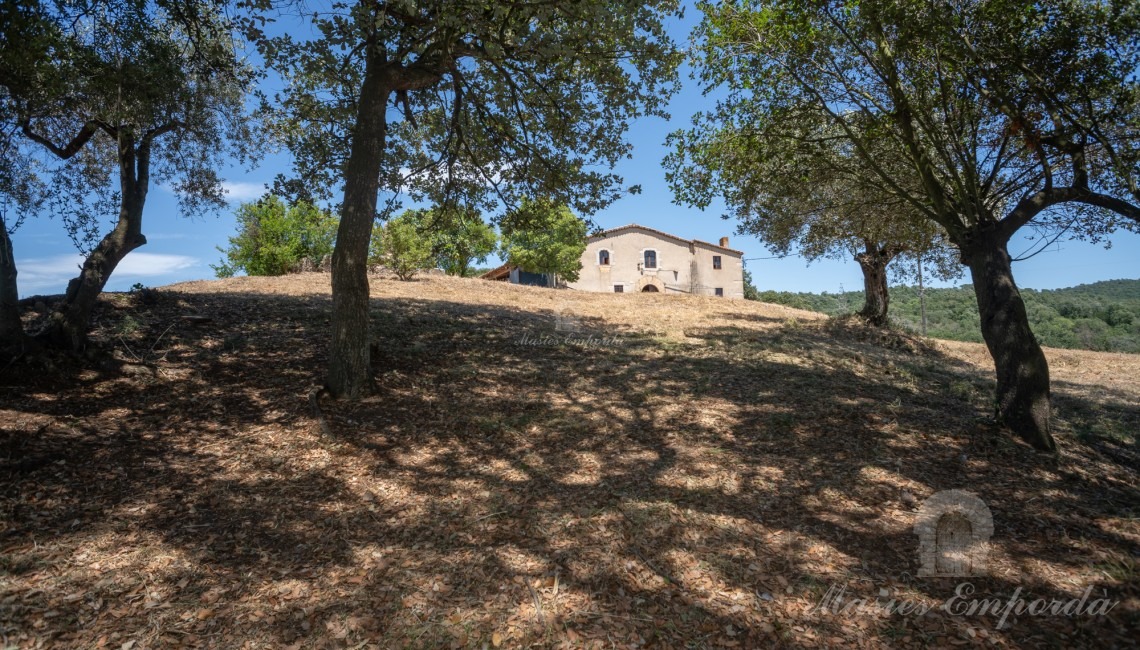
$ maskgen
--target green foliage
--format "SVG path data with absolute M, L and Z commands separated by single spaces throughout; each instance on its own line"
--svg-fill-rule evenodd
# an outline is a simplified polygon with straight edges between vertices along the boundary
M 230 152 L 241 163 L 259 149 L 246 114 L 245 94 L 256 76 L 238 53 L 228 6 L 209 0 L 56 0 L 52 2 L 17 0 L 0 6 L 0 157 L 0 213 L 8 203 L 25 210 L 47 207 L 86 259 L 37 338 L 78 351 L 84 347 L 95 300 L 125 255 L 146 243 L 143 215 L 152 180 L 174 192 L 184 216 L 224 208 L 224 196 L 217 172 Z M 7 265 L 0 287 L 4 305 L 14 290 L 15 266 Z M 10 311 L 0 317 L 4 331 L 13 330 Z
M 705 15 L 693 38 L 693 64 L 704 87 L 719 91 L 711 110 L 695 117 L 689 141 L 718 142 L 722 132 L 733 136 L 717 166 L 701 160 L 706 148 L 680 143 L 678 156 L 693 152 L 690 164 L 678 164 L 686 186 L 717 188 L 714 173 L 756 166 L 749 154 L 760 153 L 762 173 L 755 182 L 758 205 L 771 205 L 765 185 L 775 185 L 775 199 L 791 199 L 785 213 L 832 212 L 835 206 L 869 199 L 867 207 L 895 206 L 944 235 L 990 300 L 981 301 L 987 341 L 995 363 L 997 418 L 1042 451 L 1057 450 L 1050 435 L 1047 362 L 1013 296 L 1007 246 L 1013 235 L 1030 224 L 1050 241 L 1062 236 L 1104 239 L 1120 226 L 1140 231 L 1140 141 L 1135 137 L 1140 118 L 1140 6 L 1137 2 L 994 0 L 971 2 L 915 2 L 911 0 L 848 2 L 727 0 L 697 4 Z M 812 187 L 808 197 L 784 187 Z
M 761 300 L 760 293 L 753 283 L 751 272 L 747 270 L 743 270 L 744 298 L 747 300 Z
M 399 193 L 440 205 L 471 205 L 488 211 L 500 204 L 515 205 L 522 196 L 543 196 L 591 214 L 631 190 L 612 169 L 630 154 L 626 135 L 632 121 L 643 116 L 662 116 L 675 87 L 681 56 L 666 32 L 665 16 L 680 12 L 678 0 L 615 3 L 604 0 L 525 3 L 477 0 L 418 0 L 414 2 L 367 2 L 363 0 L 333 0 L 312 13 L 312 28 L 268 37 L 263 23 L 250 20 L 246 38 L 257 43 L 267 65 L 287 81 L 277 102 L 266 105 L 275 136 L 294 153 L 295 175 L 318 187 L 344 187 L 337 253 L 345 272 L 332 275 L 334 340 L 329 355 L 329 391 L 336 397 L 359 398 L 369 384 L 367 334 L 360 326 L 369 308 L 364 265 L 374 219 L 393 213 Z M 271 8 L 270 0 L 253 0 L 254 7 Z M 378 208 L 377 198 L 383 192 L 392 197 Z
M 0 11 L 5 27 L 0 56 L 0 120 L 8 165 L 20 164 L 16 179 L 37 178 L 50 189 L 48 206 L 81 252 L 90 252 L 124 200 L 142 201 L 151 179 L 161 182 L 174 192 L 185 215 L 196 215 L 226 206 L 217 172 L 229 153 L 243 162 L 256 147 L 245 111 L 244 94 L 255 76 L 235 51 L 230 19 L 219 4 L 203 0 L 176 2 L 168 0 L 62 0 L 50 3 L 20 1 Z M 10 193 L 11 182 L 0 177 L 0 193 Z M 125 179 L 141 187 L 123 192 Z
M 1098 240 L 1118 227 L 1138 227 L 1140 209 L 1121 200 L 1140 199 L 1137 174 L 1140 151 L 1133 130 L 1140 116 L 1140 47 L 1140 6 L 1080 0 L 1058 3 L 994 0 L 971 3 L 920 3 L 893 1 L 866 3 L 757 2 L 732 0 L 698 4 L 705 17 L 696 32 L 691 56 L 701 82 L 724 90 L 724 99 L 694 118 L 694 129 L 674 135 L 673 182 L 683 198 L 697 204 L 728 189 L 730 207 L 761 213 L 811 215 L 859 202 L 864 194 L 939 225 L 959 247 L 1000 222 L 999 233 L 1006 238 L 1033 218 L 1036 228 Z M 812 235 L 784 228 L 783 239 Z M 1109 210 L 1133 220 L 1115 220 Z
M 678 201 L 704 209 L 716 201 L 724 201 L 729 215 L 739 220 L 738 232 L 755 236 L 779 255 L 797 254 L 810 261 L 822 258 L 868 260 L 880 268 L 900 256 L 911 261 L 922 255 L 928 272 L 944 280 L 961 275 L 957 253 L 947 245 L 941 228 L 906 201 L 861 178 L 836 171 L 863 165 L 843 141 L 842 132 L 817 116 L 801 115 L 797 120 L 780 124 L 780 134 L 763 133 L 763 127 L 753 122 L 735 123 L 723 116 L 724 123 L 708 123 L 671 134 L 667 140 L 674 150 L 664 160 L 667 178 Z
M 484 221 L 477 209 L 470 207 L 437 207 L 418 214 L 418 227 L 421 233 L 431 241 L 432 253 L 436 265 L 450 275 L 465 277 L 472 273 L 472 263 L 483 264 L 498 246 L 498 236 L 493 227 Z
M 501 222 L 502 238 L 502 256 L 510 263 L 532 273 L 555 273 L 571 283 L 577 280 L 581 269 L 581 257 L 586 247 L 587 226 L 584 221 L 575 216 L 567 206 L 554 204 L 548 200 L 523 200 L 520 208 L 505 215 Z
M 799 309 L 822 312 L 831 315 L 837 315 L 841 313 L 851 313 L 846 310 L 841 312 L 837 305 L 833 304 L 830 300 L 826 300 L 827 294 L 820 295 L 807 293 L 779 292 L 771 290 L 757 291 L 756 300 L 769 303 L 780 304 Z
M 515 204 L 521 196 L 548 196 L 590 214 L 626 193 L 621 177 L 605 172 L 627 156 L 631 147 L 623 140 L 632 120 L 645 115 L 661 116 L 677 85 L 676 68 L 682 57 L 666 33 L 663 18 L 679 11 L 677 0 L 625 3 L 591 0 L 569 3 L 516 3 L 467 0 L 424 0 L 413 3 L 375 3 L 335 0 L 313 16 L 313 28 L 270 38 L 259 25 L 247 34 L 263 51 L 268 64 L 288 81 L 283 92 L 264 108 L 276 134 L 295 155 L 296 175 L 315 187 L 338 187 L 354 137 L 361 86 L 370 69 L 385 70 L 385 89 L 401 110 L 389 111 L 380 187 L 386 191 L 404 190 L 414 199 L 441 205 L 464 204 L 490 211 L 501 198 Z
M 296 270 L 307 262 L 314 267 L 318 266 L 323 258 L 332 253 L 338 221 L 330 213 L 304 201 L 289 206 L 282 198 L 271 194 L 255 202 L 241 204 L 237 211 L 238 235 L 230 238 L 228 249 L 217 249 L 225 254 L 225 259 L 217 265 L 211 265 L 218 277 L 230 277 L 242 271 L 251 276 L 265 276 L 282 275 Z
M 370 245 L 369 263 L 380 265 L 393 271 L 399 279 L 406 281 L 411 280 L 417 272 L 433 266 L 432 240 L 422 230 L 422 212 L 408 210 L 384 224 L 377 224 L 374 229 Z
M 430 258 L 422 268 L 437 267 L 452 275 L 467 277 L 473 273 L 472 263 L 484 264 L 488 256 L 494 252 L 498 244 L 498 236 L 493 227 L 486 223 L 476 209 L 471 207 L 437 208 L 407 210 L 399 217 L 400 223 L 411 224 L 415 229 L 418 238 L 427 242 L 430 247 Z M 369 264 L 381 264 L 381 227 L 378 223 L 374 228 L 370 246 Z
M 743 223 L 780 247 L 799 241 L 808 256 L 824 251 L 835 236 L 896 221 L 903 226 L 928 220 L 962 248 L 974 229 L 990 228 L 999 221 L 1005 238 L 1032 219 L 1036 228 L 1093 239 L 1103 238 L 1117 227 L 1138 227 L 1140 209 L 1118 200 L 1130 196 L 1140 199 L 1137 174 L 1140 151 L 1133 133 L 1140 114 L 1140 82 L 1134 72 L 1140 64 L 1140 10 L 1134 2 L 1124 9 L 1100 2 L 1032 3 L 1021 0 L 993 0 L 975 3 L 760 3 L 740 0 L 699 4 L 705 16 L 696 33 L 693 62 L 703 83 L 725 88 L 726 98 L 694 118 L 694 128 L 672 135 L 671 182 L 682 199 L 699 205 L 723 194 Z M 888 207 L 887 217 L 863 221 L 880 206 Z M 888 240 L 910 242 L 914 233 L 901 236 L 887 229 Z M 835 232 L 824 228 L 838 214 L 844 227 Z M 1134 220 L 1115 220 L 1109 210 Z M 1032 203 L 1011 200 L 1034 195 Z
M 1055 290 L 1021 289 L 1033 331 L 1042 345 L 1061 348 L 1140 353 L 1140 280 L 1114 280 Z M 976 299 L 972 285 L 955 288 L 926 289 L 927 334 L 935 338 L 982 343 Z M 759 300 L 838 316 L 851 313 L 852 306 L 862 302 L 862 292 L 824 293 L 819 294 L 763 291 L 758 294 Z M 893 323 L 916 332 L 920 329 L 920 300 L 917 286 L 898 286 L 890 289 Z
M 674 151 L 665 163 L 679 200 L 702 206 L 723 195 L 745 231 L 757 233 L 779 251 L 796 247 L 809 258 L 842 251 L 845 237 L 869 232 L 875 241 L 950 243 L 922 256 L 930 276 L 948 278 L 960 272 L 956 260 L 981 259 L 979 246 L 1004 246 L 1013 234 L 1030 224 L 1048 240 L 1063 235 L 1103 241 L 1117 228 L 1140 230 L 1140 207 L 1126 202 L 1140 199 L 1140 151 L 1134 133 L 1140 118 L 1140 5 L 1092 2 L 1038 3 L 1014 0 L 963 3 L 865 2 L 861 3 L 728 1 L 699 3 L 704 18 L 695 33 L 692 61 L 702 83 L 723 92 L 718 102 L 694 117 L 694 127 L 670 136 Z M 1101 336 L 1086 324 L 1087 338 Z

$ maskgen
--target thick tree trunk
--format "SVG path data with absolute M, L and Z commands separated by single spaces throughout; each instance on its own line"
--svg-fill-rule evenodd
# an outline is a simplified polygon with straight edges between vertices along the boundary
M 886 268 L 898 252 L 888 246 L 881 246 L 871 241 L 865 241 L 865 252 L 854 256 L 862 270 L 864 281 L 865 301 L 859 315 L 876 327 L 886 326 L 888 322 L 889 295 Z
M 372 384 L 370 363 L 369 290 L 367 271 L 368 248 L 375 218 L 380 172 L 386 141 L 386 112 L 391 86 L 382 62 L 374 55 L 369 57 L 363 82 L 349 158 L 345 169 L 345 193 L 332 264 L 333 316 L 327 387 L 335 398 L 356 399 L 368 392 Z
M 1055 452 L 1056 446 L 1050 432 L 1049 370 L 1045 356 L 1030 328 L 1024 303 L 1014 281 L 1006 240 L 995 233 L 975 233 L 975 237 L 963 251 L 963 259 L 969 266 L 978 303 L 983 338 L 994 360 L 997 378 L 996 411 L 998 420 L 1039 450 Z
M 149 179 L 149 143 L 136 152 L 134 138 L 124 132 L 119 137 L 120 189 L 120 211 L 116 225 L 84 260 L 79 276 L 70 281 L 64 299 L 50 317 L 47 325 L 36 337 L 54 346 L 69 348 L 74 351 L 80 351 L 86 346 L 89 324 L 98 298 L 116 267 L 128 253 L 145 244 L 146 240 L 141 231 L 143 214 Z
M 3 216 L 0 214 L 0 350 L 19 350 L 24 346 L 26 337 L 22 325 L 18 301 L 17 272 L 11 240 Z

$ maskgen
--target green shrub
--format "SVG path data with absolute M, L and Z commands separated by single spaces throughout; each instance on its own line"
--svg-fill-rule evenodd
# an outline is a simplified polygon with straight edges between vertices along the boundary
M 411 211 L 407 211 L 398 217 L 392 219 L 385 225 L 378 224 L 374 229 L 370 247 L 369 263 L 381 265 L 391 270 L 402 280 L 411 280 L 419 270 L 433 267 L 432 240 L 418 229 L 416 214 Z
M 237 210 L 238 235 L 229 239 L 229 248 L 218 248 L 226 257 L 217 265 L 211 265 L 218 277 L 230 277 L 241 271 L 252 276 L 282 275 L 299 269 L 306 260 L 314 267 L 318 267 L 322 259 L 333 252 L 338 220 L 326 211 L 304 201 L 289 206 L 277 195 L 269 195 L 255 202 L 241 204 Z
M 564 205 L 555 204 L 545 200 L 524 200 L 519 208 L 508 213 L 501 222 L 502 238 L 502 257 L 512 264 L 532 273 L 553 273 L 570 282 L 577 281 L 581 268 L 581 257 L 586 248 L 587 226 Z

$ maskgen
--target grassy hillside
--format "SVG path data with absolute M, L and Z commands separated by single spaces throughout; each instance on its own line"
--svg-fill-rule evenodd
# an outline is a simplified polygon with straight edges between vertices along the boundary
M 1136 353 L 1140 353 L 1140 280 L 1113 280 L 1055 290 L 1022 289 L 1033 331 L 1043 345 L 1061 348 Z M 926 289 L 928 332 L 930 337 L 961 341 L 981 342 L 976 301 L 971 284 L 956 288 Z M 862 291 L 819 294 L 763 291 L 758 294 L 760 300 L 821 312 L 830 315 L 842 315 L 858 310 L 863 303 Z M 899 286 L 891 288 L 891 316 L 894 323 L 915 332 L 920 330 L 920 303 L 917 287 Z
M 1139 517 L 1140 356 L 1051 349 L 1059 457 L 1041 456 L 989 421 L 992 376 L 981 345 L 918 340 L 776 305 L 693 296 L 588 294 L 435 276 L 408 283 L 372 278 L 376 393 L 358 403 L 323 402 L 331 435 L 323 435 L 308 399 L 324 368 L 331 301 L 327 274 L 186 283 L 159 289 L 153 302 L 120 293 L 104 296 L 94 340 L 114 349 L 114 357 L 76 368 L 17 367 L 0 374 L 0 629 L 6 646 L 77 648 L 666 648 L 1043 646 L 1121 647 L 1134 643 L 1140 624 Z M 986 575 L 970 578 L 978 598 L 1072 599 L 1091 589 L 1120 603 L 1104 616 L 993 616 L 952 616 L 941 610 L 959 581 L 919 578 L 915 514 L 923 500 L 946 489 L 970 489 L 987 503 L 995 519 Z M 933 609 L 927 616 L 875 614 L 887 598 Z M 850 599 L 867 599 L 872 611 L 837 613 Z M 839 588 L 848 600 L 823 602 Z

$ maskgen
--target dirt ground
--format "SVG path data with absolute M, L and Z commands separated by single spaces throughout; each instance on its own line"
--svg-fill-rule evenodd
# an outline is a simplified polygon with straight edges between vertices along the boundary
M 1040 455 L 991 423 L 992 369 L 982 346 L 916 339 L 773 305 L 692 296 L 587 294 L 433 276 L 409 282 L 372 278 L 376 393 L 357 404 L 322 401 L 331 435 L 323 435 L 308 398 L 323 376 L 331 301 L 327 274 L 183 283 L 159 289 L 152 302 L 124 293 L 104 297 L 94 338 L 115 355 L 85 363 L 13 363 L 0 376 L 0 634 L 3 647 L 129 648 L 910 647 L 1128 647 L 1140 640 L 1140 475 L 1140 356 L 1049 349 L 1059 457 Z M 969 578 L 921 578 L 916 516 L 925 499 L 947 489 L 969 490 L 987 504 L 994 526 L 987 561 Z M 1066 603 L 1085 597 L 1080 613 L 1026 611 L 1034 599 Z M 970 599 L 994 601 L 987 611 L 963 612 Z

